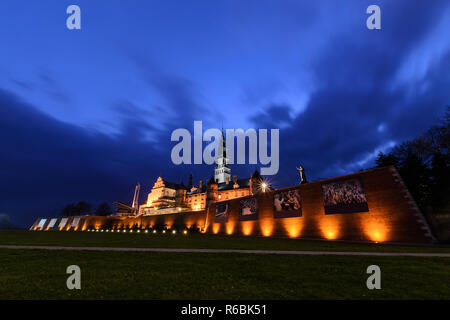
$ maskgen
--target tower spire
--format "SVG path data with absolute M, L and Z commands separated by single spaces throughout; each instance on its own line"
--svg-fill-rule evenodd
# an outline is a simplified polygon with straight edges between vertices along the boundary
M 216 158 L 216 165 L 214 178 L 217 183 L 222 183 L 227 181 L 227 177 L 229 181 L 231 175 L 231 171 L 229 167 L 228 166 L 228 159 L 226 153 L 226 140 L 223 129 L 223 124 L 222 126 L 222 130 L 221 141 L 219 142 L 218 151 Z

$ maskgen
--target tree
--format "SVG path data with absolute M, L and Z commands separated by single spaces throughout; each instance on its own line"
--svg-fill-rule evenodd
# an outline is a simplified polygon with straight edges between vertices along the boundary
M 439 208 L 443 209 L 447 211 L 450 210 L 450 204 L 448 200 L 450 192 L 450 159 L 448 155 L 447 156 L 439 152 L 435 152 L 433 155 L 431 173 L 432 178 L 431 185 L 431 203 L 435 208 Z
M 75 216 L 84 214 L 88 214 L 91 211 L 92 205 L 84 201 L 81 201 L 75 204 L 70 204 L 66 205 L 60 213 L 60 215 L 65 216 Z
M 104 202 L 97 207 L 97 208 L 95 212 L 95 215 L 100 216 L 107 216 L 112 215 L 112 211 L 111 208 L 108 203 Z
M 382 167 L 387 166 L 394 165 L 394 166 L 398 164 L 399 159 L 394 155 L 390 153 L 389 154 L 385 154 L 380 151 L 376 160 L 376 166 L 378 167 Z
M 65 216 L 72 216 L 77 215 L 77 213 L 76 204 L 69 204 L 65 206 L 60 213 L 60 215 Z
M 84 201 L 80 201 L 77 205 L 77 206 L 79 210 L 80 214 L 83 213 L 85 214 L 90 212 L 92 207 L 92 205 Z
M 425 133 L 410 141 L 405 142 L 397 146 L 387 154 L 380 152 L 376 161 L 376 167 L 391 165 L 396 167 L 408 188 L 420 207 L 424 209 L 429 206 L 433 207 L 436 211 L 447 210 L 450 208 L 450 203 L 448 195 L 450 192 L 450 157 L 449 153 L 450 145 L 450 106 L 448 106 L 444 117 L 439 124 L 431 127 Z

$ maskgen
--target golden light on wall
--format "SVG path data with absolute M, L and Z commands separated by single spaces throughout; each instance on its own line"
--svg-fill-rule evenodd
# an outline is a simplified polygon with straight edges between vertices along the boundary
M 303 228 L 303 223 L 302 218 L 285 218 L 287 219 L 282 219 L 282 225 L 285 231 L 290 238 L 295 238 L 300 236 Z
M 254 227 L 255 222 L 253 221 L 242 221 L 241 224 L 241 228 L 242 234 L 246 235 L 247 236 L 252 234 Z
M 233 233 L 235 229 L 235 223 L 234 221 L 231 221 L 227 222 L 225 226 L 226 232 L 228 235 L 233 234 Z
M 169 220 L 171 221 L 166 221 L 166 223 L 165 223 L 167 228 L 170 228 L 168 229 L 172 228 L 173 224 L 173 220 Z
M 324 218 L 319 222 L 321 231 L 324 237 L 329 240 L 333 240 L 338 238 L 340 233 L 339 218 L 335 216 L 328 216 Z
M 262 235 L 267 237 L 272 235 L 274 226 L 274 221 L 270 219 L 265 219 L 259 221 L 260 228 Z
M 215 234 L 219 233 L 221 225 L 222 224 L 217 223 L 213 223 L 212 229 L 213 233 L 214 234 Z
M 367 216 L 361 222 L 363 231 L 367 238 L 375 242 L 385 242 L 389 240 L 389 231 L 385 221 L 382 219 L 375 219 L 377 218 Z

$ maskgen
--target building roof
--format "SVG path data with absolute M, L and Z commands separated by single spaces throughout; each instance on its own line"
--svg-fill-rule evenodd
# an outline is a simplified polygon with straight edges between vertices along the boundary
M 167 181 L 168 180 L 163 179 L 163 180 L 165 187 L 172 189 L 178 190 L 181 189 L 187 189 L 187 187 L 182 183 L 179 184 Z
M 232 180 L 230 180 L 228 184 L 226 182 L 218 184 L 218 190 L 220 191 L 225 190 L 229 190 L 234 189 L 234 181 Z M 239 179 L 238 178 L 237 183 L 239 186 L 239 187 L 235 189 L 248 188 L 250 185 L 250 181 L 247 177 L 247 179 Z

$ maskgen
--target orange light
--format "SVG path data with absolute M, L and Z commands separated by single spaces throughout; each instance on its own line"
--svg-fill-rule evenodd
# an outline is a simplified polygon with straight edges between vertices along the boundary
M 385 242 L 389 239 L 388 235 L 389 231 L 385 223 L 381 220 L 367 217 L 367 219 L 362 221 L 362 228 L 365 234 L 371 241 L 378 242 Z
M 301 218 L 286 218 L 288 219 L 283 219 L 282 222 L 283 227 L 290 238 L 296 238 L 300 236 L 303 226 L 303 224 Z
M 235 223 L 232 221 L 228 221 L 230 222 L 226 223 L 226 233 L 229 235 L 233 233 L 235 228 Z
M 212 228 L 213 234 L 215 234 L 219 233 L 221 225 L 217 223 L 214 223 Z
M 254 226 L 254 221 L 244 221 L 241 223 L 242 229 L 242 233 L 247 236 L 251 234 L 252 234 Z
M 321 221 L 321 230 L 324 237 L 329 240 L 333 240 L 338 238 L 339 236 L 339 226 L 338 222 L 335 217 L 330 216 L 325 218 Z
M 272 235 L 273 231 L 273 224 L 274 224 L 273 220 L 269 220 L 265 219 L 266 220 L 260 220 L 260 226 L 261 232 L 263 236 L 268 237 Z

